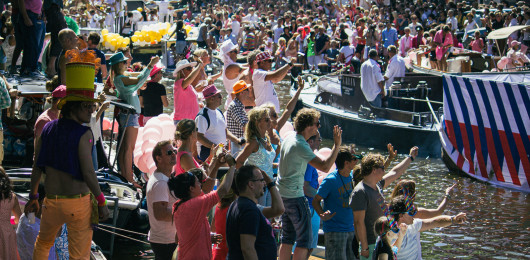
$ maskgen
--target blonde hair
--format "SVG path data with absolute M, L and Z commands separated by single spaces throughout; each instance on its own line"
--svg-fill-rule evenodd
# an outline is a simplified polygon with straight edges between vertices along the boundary
M 258 106 L 260 107 L 256 107 L 249 111 L 248 116 L 249 120 L 245 128 L 245 138 L 246 140 L 250 140 L 253 138 L 260 138 L 260 135 L 258 127 L 259 121 L 267 116 L 269 116 L 269 110 L 268 108 L 263 106 Z M 266 132 L 266 137 L 268 137 L 267 133 Z

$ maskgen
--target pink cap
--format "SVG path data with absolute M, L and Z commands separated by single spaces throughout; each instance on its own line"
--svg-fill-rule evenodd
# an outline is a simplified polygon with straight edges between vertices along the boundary
M 162 67 L 154 66 L 150 73 L 150 77 L 152 77 L 157 74 L 157 73 L 163 69 Z
M 66 96 L 66 86 L 64 85 L 59 85 L 52 93 L 52 97 L 57 98 L 62 98 Z

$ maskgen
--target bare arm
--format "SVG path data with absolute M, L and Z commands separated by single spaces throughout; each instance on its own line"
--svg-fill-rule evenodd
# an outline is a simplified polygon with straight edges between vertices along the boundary
M 341 141 L 342 132 L 341 128 L 336 125 L 333 130 L 334 136 L 334 144 L 331 155 L 327 158 L 324 160 L 321 159 L 317 156 L 310 161 L 309 164 L 317 169 L 322 171 L 327 172 L 331 169 L 332 166 L 335 162 L 342 140 Z
M 21 216 L 22 214 L 19 202 L 17 197 L 13 192 L 13 196 L 15 201 L 13 205 L 12 212 L 15 217 L 14 221 L 16 225 L 17 223 L 18 225 Z
M 96 196 L 102 193 L 101 192 L 95 171 L 93 166 L 92 159 L 92 155 L 93 135 L 91 129 L 82 136 L 79 142 L 79 146 L 78 151 L 80 160 L 80 169 L 84 180 L 91 192 Z
M 416 157 L 418 153 L 418 147 L 414 146 L 416 147 L 411 148 L 410 152 L 409 157 L 405 158 L 402 162 L 395 166 L 390 172 L 385 175 L 384 175 L 383 179 L 385 182 L 384 188 L 388 187 L 388 186 L 402 175 L 410 165 L 411 161 L 412 163 L 412 158 Z
M 39 155 L 42 141 L 40 138 L 36 138 L 38 139 L 35 146 L 35 154 L 32 171 L 31 178 L 30 191 L 29 195 L 36 195 L 38 192 L 38 187 L 41 179 L 42 173 L 42 169 L 36 166 L 37 159 Z M 26 205 L 24 209 L 24 211 L 26 214 L 30 212 L 37 212 L 39 209 L 39 204 L 37 199 L 30 199 L 28 203 Z
M 312 204 L 315 211 L 320 217 L 323 220 L 321 221 L 326 221 L 330 219 L 336 215 L 336 212 L 332 213 L 329 210 L 324 212 L 324 210 L 323 210 L 320 202 L 321 202 L 323 198 L 319 195 L 317 194 L 314 198 Z
M 225 157 L 230 167 L 223 180 L 223 181 L 218 188 L 217 192 L 219 197 L 221 198 L 225 196 L 229 191 L 232 185 L 235 169 L 235 161 L 230 155 L 226 155 Z
M 256 238 L 254 235 L 246 234 L 240 234 L 241 248 L 244 260 L 258 260 L 258 256 L 256 251 L 255 248 L 255 242 Z
M 279 193 L 278 187 L 274 186 L 269 189 L 269 190 L 271 194 L 271 206 L 267 207 L 262 210 L 263 215 L 267 218 L 272 218 L 280 216 L 284 213 L 285 209 L 283 202 Z M 274 181 L 263 171 L 261 171 L 261 172 L 266 183 L 269 184 Z
M 198 59 L 199 61 L 198 65 L 194 68 L 190 74 L 184 79 L 182 83 L 182 87 L 184 90 L 194 81 L 201 71 L 202 68 L 204 68 L 204 64 Z
M 439 216 L 444 212 L 451 194 L 452 190 L 456 185 L 456 183 L 446 189 L 444 197 L 442 201 L 437 208 L 438 209 L 431 209 L 419 208 L 418 211 L 416 218 L 424 219 L 433 218 Z
M 209 147 L 213 147 L 211 146 L 216 145 L 210 141 L 205 137 L 203 133 L 197 133 L 197 138 L 200 143 L 204 146 Z
M 364 223 L 365 215 L 366 210 L 362 210 L 358 211 L 353 211 L 354 217 L 354 227 L 356 234 L 358 240 L 361 246 L 361 250 L 369 248 L 368 247 L 367 236 L 366 231 L 366 227 Z M 362 251 L 361 254 L 365 252 L 370 252 L 366 251 Z M 367 257 L 366 254 L 365 257 Z
M 257 151 L 258 151 L 258 145 L 259 147 L 257 140 L 253 139 L 249 140 L 247 140 L 247 143 L 244 148 L 242 152 L 237 156 L 236 163 L 236 168 L 240 168 L 251 154 Z
M 154 202 L 153 205 L 152 209 L 154 214 L 155 219 L 159 221 L 171 221 L 172 219 L 172 214 L 171 209 L 172 208 L 168 207 L 168 202 L 164 201 L 157 201 L 159 202 Z
M 102 79 L 106 79 L 108 75 L 107 74 L 107 68 L 105 64 L 101 65 L 100 69 L 102 73 Z
M 265 76 L 265 81 L 267 81 L 269 80 L 273 82 L 274 83 L 280 82 L 286 76 L 288 72 L 291 67 L 289 64 L 287 64 L 282 67 L 272 72 L 268 72 L 267 76 Z M 296 62 L 296 58 L 292 57 L 291 60 L 292 63 Z
M 168 107 L 169 103 L 168 102 L 167 96 L 163 95 L 165 96 L 161 96 L 161 100 L 162 100 L 163 107 Z
M 301 93 L 304 87 L 304 82 L 303 80 L 299 75 L 298 80 L 298 87 L 297 91 L 293 97 L 289 100 L 283 113 L 279 119 L 278 118 L 277 127 L 278 132 L 284 125 L 290 117 L 295 107 Z
M 240 139 L 238 138 L 227 129 L 226 128 L 226 133 L 227 139 L 233 142 L 238 143 L 240 142 Z
M 446 227 L 451 225 L 454 223 L 462 223 L 467 220 L 466 214 L 464 213 L 459 213 L 458 215 L 454 216 L 452 216 L 444 215 L 429 219 L 423 220 L 422 226 L 420 230 L 420 232 L 421 232 L 435 228 L 440 227 Z

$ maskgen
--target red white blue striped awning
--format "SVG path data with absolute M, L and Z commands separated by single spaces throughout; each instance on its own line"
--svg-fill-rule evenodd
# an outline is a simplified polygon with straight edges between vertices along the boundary
M 440 130 L 442 145 L 452 160 L 462 171 L 475 178 L 495 184 L 530 192 L 528 181 L 530 177 L 530 117 L 530 85 L 515 83 L 485 80 L 456 76 L 445 75 L 443 80 L 444 94 L 444 119 Z

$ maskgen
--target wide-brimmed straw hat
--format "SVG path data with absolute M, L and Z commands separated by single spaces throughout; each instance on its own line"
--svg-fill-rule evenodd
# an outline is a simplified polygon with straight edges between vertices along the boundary
M 198 63 L 194 62 L 190 62 L 186 59 L 183 59 L 176 64 L 176 68 L 173 73 L 173 76 L 177 76 L 179 71 L 180 71 L 185 68 L 189 67 L 193 67 Z

